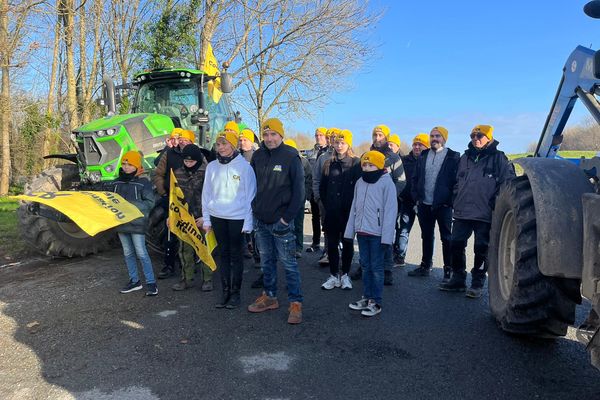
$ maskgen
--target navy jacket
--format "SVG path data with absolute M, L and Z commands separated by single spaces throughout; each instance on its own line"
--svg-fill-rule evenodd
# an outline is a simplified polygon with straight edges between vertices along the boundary
M 454 213 L 453 217 L 457 219 L 473 220 L 491 223 L 492 213 L 500 186 L 506 181 L 515 177 L 514 169 L 503 152 L 496 149 L 499 142 L 495 140 L 482 150 L 478 150 L 470 143 L 468 148 L 462 156 L 458 167 L 457 182 L 455 188 Z
M 435 184 L 432 208 L 447 206 L 445 207 L 452 207 L 453 193 L 456 182 L 456 177 L 460 155 L 459 153 L 448 148 L 448 151 L 442 165 Z M 427 155 L 431 149 L 425 149 L 417 159 L 415 171 L 411 184 L 411 191 L 414 202 L 422 202 L 424 198 L 425 176 L 425 170 Z
M 122 233 L 127 233 L 146 234 L 147 218 L 155 202 L 155 195 L 150 182 L 146 177 L 135 177 L 130 180 L 125 180 L 120 178 L 103 184 L 103 190 L 113 192 L 118 194 L 126 200 L 134 205 L 144 214 L 144 218 L 139 218 L 117 227 L 116 231 Z
M 260 147 L 253 155 L 251 165 L 256 175 L 257 187 L 257 192 L 252 204 L 253 213 L 256 219 L 267 224 L 273 224 L 281 218 L 288 223 L 292 221 L 304 207 L 305 197 L 305 181 L 303 167 L 297 150 L 283 143 L 277 148 L 270 150 L 262 143 Z

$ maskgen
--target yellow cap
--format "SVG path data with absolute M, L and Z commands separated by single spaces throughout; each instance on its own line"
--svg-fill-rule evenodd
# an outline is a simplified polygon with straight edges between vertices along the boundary
M 225 131 L 232 131 L 238 134 L 240 133 L 239 126 L 235 121 L 228 121 L 223 129 Z
M 352 147 L 352 141 L 353 135 L 351 131 L 346 129 L 342 129 L 339 133 L 335 134 L 335 140 L 341 140 L 348 144 L 349 147 Z
M 331 127 L 326 130 L 326 136 L 329 138 L 333 135 L 340 132 L 341 130 L 339 128 Z
M 380 170 L 384 168 L 385 161 L 385 157 L 383 153 L 380 152 L 375 150 L 372 150 L 365 153 L 361 156 L 361 165 L 362 165 L 367 162 L 372 164 L 378 168 Z
M 317 132 L 318 132 L 324 135 L 328 135 L 327 134 L 328 129 L 324 127 L 320 127 L 316 128 L 315 134 Z
M 430 148 L 430 138 L 428 134 L 424 133 L 420 133 L 416 135 L 413 140 L 413 144 L 418 143 L 419 143 L 426 147 L 426 148 Z
M 263 132 L 268 129 L 274 131 L 279 134 L 283 139 L 284 135 L 285 137 L 283 124 L 279 119 L 275 118 L 270 118 L 263 122 L 262 126 L 262 130 Z
M 391 134 L 388 138 L 388 142 L 390 142 L 395 144 L 398 146 L 402 145 L 401 144 L 401 141 L 398 135 L 396 134 Z
M 376 133 L 374 132 L 379 131 L 384 134 L 385 137 L 388 138 L 390 134 L 390 129 L 388 126 L 381 124 L 382 125 L 378 125 L 373 129 L 373 133 Z
M 123 156 L 121 160 L 121 164 L 127 163 L 135 167 L 140 173 L 142 170 L 142 156 L 139 151 L 132 150 L 127 152 L 123 155 Z
M 471 134 L 477 133 L 481 133 L 484 134 L 491 142 L 493 139 L 493 130 L 494 130 L 493 126 L 489 125 L 478 125 L 473 128 Z
M 238 145 L 238 135 L 231 131 L 224 131 L 220 133 L 219 133 L 217 137 L 217 140 L 222 138 L 226 140 L 228 142 L 236 149 Z
M 297 144 L 293 139 L 286 139 L 282 142 L 287 145 L 291 147 L 292 147 L 297 150 L 298 149 Z
M 174 128 L 171 133 L 170 136 L 172 138 L 183 138 L 187 139 L 192 142 L 196 141 L 195 140 L 195 135 L 193 131 L 180 128 Z
M 240 134 L 240 138 L 243 137 L 254 143 L 255 141 L 255 136 L 253 131 L 248 128 L 244 128 Z
M 445 127 L 441 126 L 437 126 L 433 128 L 432 128 L 431 132 L 436 131 L 438 131 L 445 141 L 447 141 L 448 137 L 448 131 Z

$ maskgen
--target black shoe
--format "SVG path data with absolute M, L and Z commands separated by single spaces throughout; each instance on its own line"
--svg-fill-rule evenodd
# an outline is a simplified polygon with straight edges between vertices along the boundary
M 465 277 L 458 274 L 454 273 L 451 278 L 449 282 L 440 284 L 439 289 L 443 291 L 458 292 L 463 292 L 466 290 Z
M 359 266 L 356 270 L 351 273 L 350 272 L 350 276 L 351 280 L 358 280 L 362 279 L 362 268 L 360 267 Z
M 313 245 L 309 247 L 305 250 L 308 253 L 316 252 L 320 250 L 320 246 L 318 245 Z
M 393 285 L 393 278 L 392 271 L 386 271 L 388 270 L 384 271 L 384 284 L 385 286 L 389 286 Z
M 420 266 L 408 272 L 407 275 L 413 277 L 426 277 L 430 275 L 430 271 L 431 269 L 424 266 L 425 265 L 420 265 Z
M 133 282 L 130 280 L 126 286 L 120 290 L 120 293 L 124 294 L 143 289 L 143 287 L 140 281 L 138 280 L 137 282 Z
M 227 309 L 235 309 L 240 307 L 241 302 L 239 290 L 238 290 L 231 293 L 231 296 L 226 306 Z
M 165 279 L 174 276 L 175 272 L 174 271 L 174 267 L 172 266 L 166 266 L 161 269 L 161 271 L 157 274 L 158 279 Z
M 450 280 L 452 275 L 452 271 L 451 267 L 445 266 L 443 268 L 443 278 L 442 283 L 448 283 Z
M 219 302 L 215 305 L 215 307 L 221 309 L 221 308 L 225 308 L 230 299 L 230 292 L 229 288 L 227 288 L 222 290 L 221 298 Z
M 394 262 L 395 266 L 399 267 L 403 267 L 406 266 L 405 259 L 399 255 L 395 253 L 394 258 Z
M 147 296 L 154 296 L 158 295 L 158 289 L 156 283 L 152 283 L 147 285 L 147 290 L 145 294 Z
M 251 284 L 251 288 L 262 288 L 264 287 L 263 278 L 263 274 L 261 274 L 258 279 Z

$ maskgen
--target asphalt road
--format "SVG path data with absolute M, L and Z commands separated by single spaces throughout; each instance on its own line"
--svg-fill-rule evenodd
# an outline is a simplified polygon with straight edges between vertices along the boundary
M 383 313 L 367 320 L 347 308 L 348 303 L 361 297 L 361 283 L 350 291 L 319 289 L 329 270 L 316 265 L 317 256 L 307 254 L 300 260 L 305 298 L 303 324 L 296 326 L 287 325 L 287 304 L 283 274 L 280 274 L 280 310 L 254 315 L 244 309 L 260 292 L 248 287 L 259 271 L 248 263 L 242 295 L 244 307 L 235 311 L 214 309 L 217 292 L 205 293 L 196 288 L 178 294 L 168 288 L 175 280 L 159 281 L 159 297 L 147 299 L 139 292 L 121 296 L 117 291 L 128 279 L 119 249 L 84 259 L 60 260 L 29 260 L 25 264 L 0 267 L 0 399 L 288 399 L 600 399 L 600 372 L 593 368 L 583 346 L 574 341 L 572 329 L 568 337 L 554 341 L 537 341 L 510 337 L 498 329 L 490 313 L 486 297 L 476 300 L 437 291 L 442 269 L 436 268 L 432 277 L 423 279 L 406 277 L 406 268 L 396 269 L 394 287 L 385 287 Z M 413 233 L 408 261 L 417 264 L 420 253 L 418 226 Z M 578 308 L 578 322 L 586 316 L 587 306 Z M 157 258 L 155 268 L 161 267 Z

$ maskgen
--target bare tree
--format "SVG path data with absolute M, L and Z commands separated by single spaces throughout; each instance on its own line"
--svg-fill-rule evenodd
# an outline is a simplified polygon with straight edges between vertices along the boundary
M 57 143 L 57 136 L 53 128 L 52 123 L 54 119 L 54 111 L 55 109 L 57 77 L 59 51 L 60 43 L 60 20 L 57 15 L 54 32 L 53 51 L 47 99 L 46 116 L 47 126 L 45 127 L 42 154 L 45 155 L 49 154 L 54 151 Z M 49 166 L 51 162 L 47 161 L 45 166 Z
M 58 5 L 58 12 L 61 18 L 63 32 L 62 36 L 65 44 L 66 60 L 66 69 L 65 67 L 67 90 L 67 94 L 66 98 L 69 130 L 72 130 L 80 124 L 76 91 L 75 51 L 74 45 L 75 25 L 75 5 L 74 0 L 59 0 Z
M 10 72 L 12 68 L 23 67 L 28 50 L 23 48 L 25 35 L 27 31 L 27 22 L 32 12 L 40 5 L 41 1 L 22 1 L 10 4 L 8 0 L 0 0 L 0 71 L 2 76 L 0 94 L 0 134 L 2 138 L 2 161 L 0 173 L 0 195 L 6 195 L 9 191 L 11 168 L 10 133 L 11 107 L 11 83 Z
M 91 106 L 93 90 L 98 80 L 98 57 L 100 45 L 101 33 L 100 29 L 101 25 L 102 9 L 102 4 L 101 0 L 94 0 L 93 5 L 86 10 L 86 0 L 82 0 L 79 9 L 79 38 L 80 62 L 78 83 L 80 95 L 79 103 L 82 114 L 82 123 L 86 123 L 90 121 L 91 117 Z M 89 50 L 86 44 L 86 39 L 88 32 L 88 15 L 92 20 L 92 52 L 89 73 L 87 64 Z
M 324 104 L 330 94 L 341 89 L 344 85 L 343 78 L 358 70 L 372 51 L 365 34 L 381 15 L 368 12 L 366 2 L 355 0 L 326 0 L 317 2 L 305 0 L 252 0 L 237 9 L 229 20 L 240 33 L 236 47 L 240 48 L 240 63 L 235 63 L 233 74 L 236 79 L 236 85 L 246 87 L 251 103 L 258 124 L 274 111 L 298 117 L 305 117 L 318 106 Z

